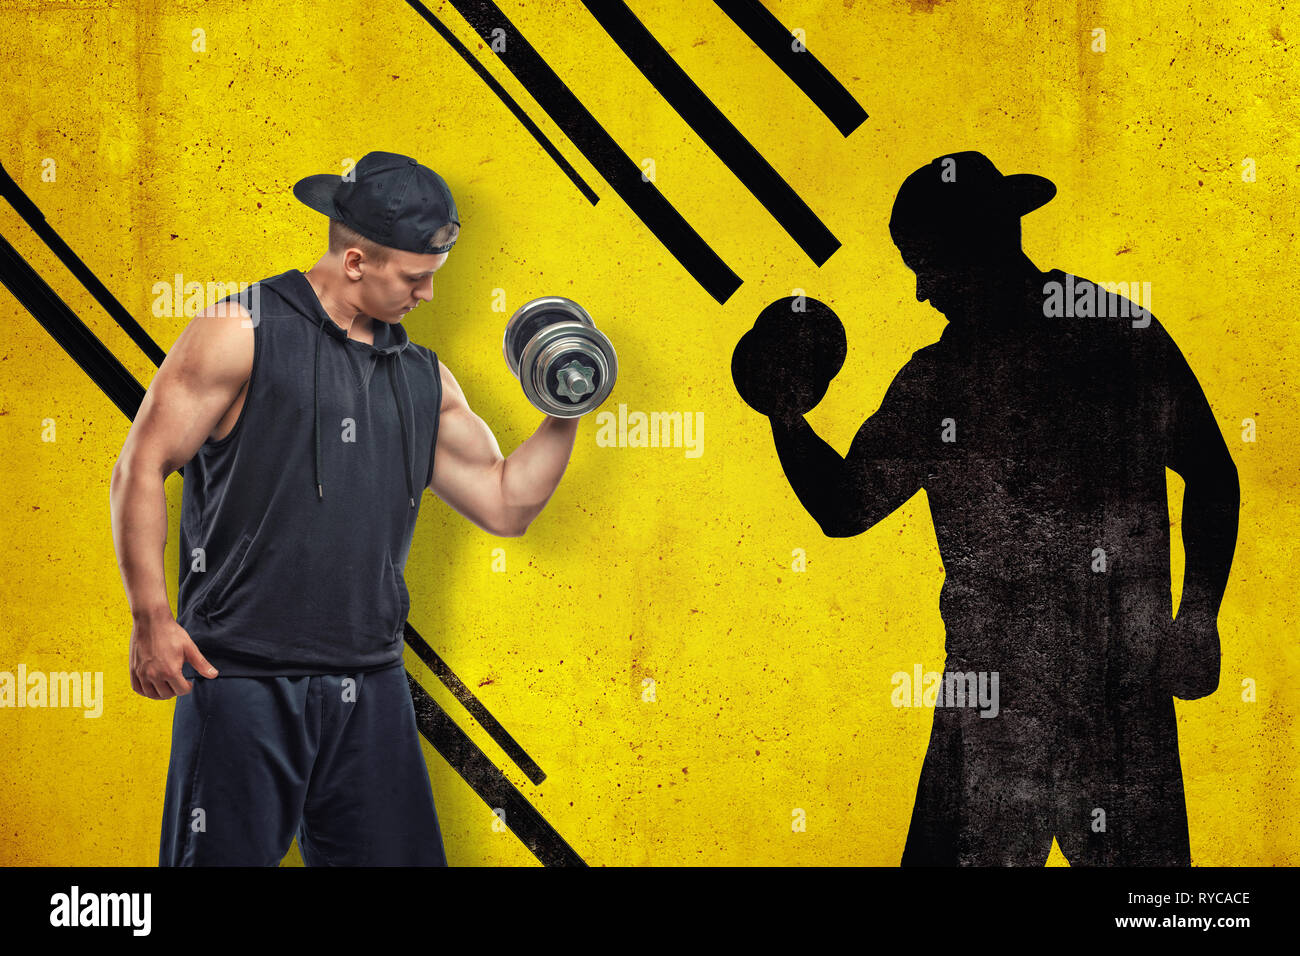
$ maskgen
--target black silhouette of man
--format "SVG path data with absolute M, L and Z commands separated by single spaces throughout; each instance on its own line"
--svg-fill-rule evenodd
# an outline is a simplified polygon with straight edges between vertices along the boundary
M 1004 176 L 978 151 L 941 156 L 904 180 L 889 225 L 904 262 L 917 276 L 917 300 L 931 302 L 949 321 L 938 341 L 916 352 L 890 384 L 879 410 L 860 425 L 845 459 L 816 435 L 796 407 L 770 413 L 777 453 L 795 494 L 828 537 L 859 535 L 925 488 L 946 573 L 939 604 L 946 631 L 945 673 L 999 674 L 999 707 L 993 718 L 973 706 L 937 706 L 901 865 L 1042 865 L 1055 837 L 1069 863 L 1091 865 L 1191 865 L 1173 698 L 1198 699 L 1218 687 L 1220 651 L 1217 618 L 1236 543 L 1239 488 L 1235 467 L 1198 381 L 1161 324 L 1138 304 L 1078 277 L 1039 270 L 1020 249 L 1020 217 L 1055 196 L 1055 185 L 1038 175 Z M 1166 466 L 1186 481 L 1182 528 L 1187 563 L 1178 616 L 1173 621 Z

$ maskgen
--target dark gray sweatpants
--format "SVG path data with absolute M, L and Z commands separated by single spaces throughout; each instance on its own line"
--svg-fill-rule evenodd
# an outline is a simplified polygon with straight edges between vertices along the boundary
M 404 666 L 400 663 L 378 672 L 318 676 L 193 678 L 191 692 L 176 699 L 162 829 L 159 866 L 276 866 L 286 854 L 296 833 L 305 863 L 310 866 L 446 866 L 446 859 Z

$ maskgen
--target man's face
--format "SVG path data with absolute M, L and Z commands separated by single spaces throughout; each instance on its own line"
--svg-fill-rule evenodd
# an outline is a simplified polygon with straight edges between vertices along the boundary
M 450 253 L 420 254 L 399 250 L 392 250 L 386 263 L 378 267 L 371 265 L 365 269 L 359 286 L 360 298 L 359 307 L 367 315 L 390 324 L 400 322 L 407 312 L 433 297 L 432 275 L 444 264 Z

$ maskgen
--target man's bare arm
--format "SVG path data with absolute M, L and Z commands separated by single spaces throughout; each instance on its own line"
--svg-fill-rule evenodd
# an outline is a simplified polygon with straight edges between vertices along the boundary
M 575 440 L 579 420 L 547 416 L 534 434 L 524 442 L 507 458 L 502 456 L 498 443 L 487 424 L 471 410 L 459 385 L 446 366 L 439 362 L 443 395 L 430 489 L 461 515 L 489 533 L 504 537 L 521 536 L 550 500 L 567 466 Z
M 133 688 L 142 695 L 161 700 L 190 689 L 179 669 L 187 658 L 202 673 L 211 668 L 172 617 L 163 565 L 167 528 L 165 478 L 190 460 L 234 402 L 249 377 L 253 358 L 253 334 L 247 310 L 232 307 L 228 314 L 217 314 L 217 305 L 191 319 L 154 376 L 114 466 L 110 484 L 111 525 L 119 567 L 133 619 L 130 656 Z

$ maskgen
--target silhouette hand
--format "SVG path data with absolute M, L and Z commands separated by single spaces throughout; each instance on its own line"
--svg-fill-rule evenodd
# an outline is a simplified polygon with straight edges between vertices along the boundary
M 1221 650 L 1217 622 L 1217 614 L 1199 609 L 1183 607 L 1167 631 L 1160 650 L 1158 673 L 1172 695 L 1181 699 L 1191 700 L 1207 696 L 1217 688 L 1219 682 Z

